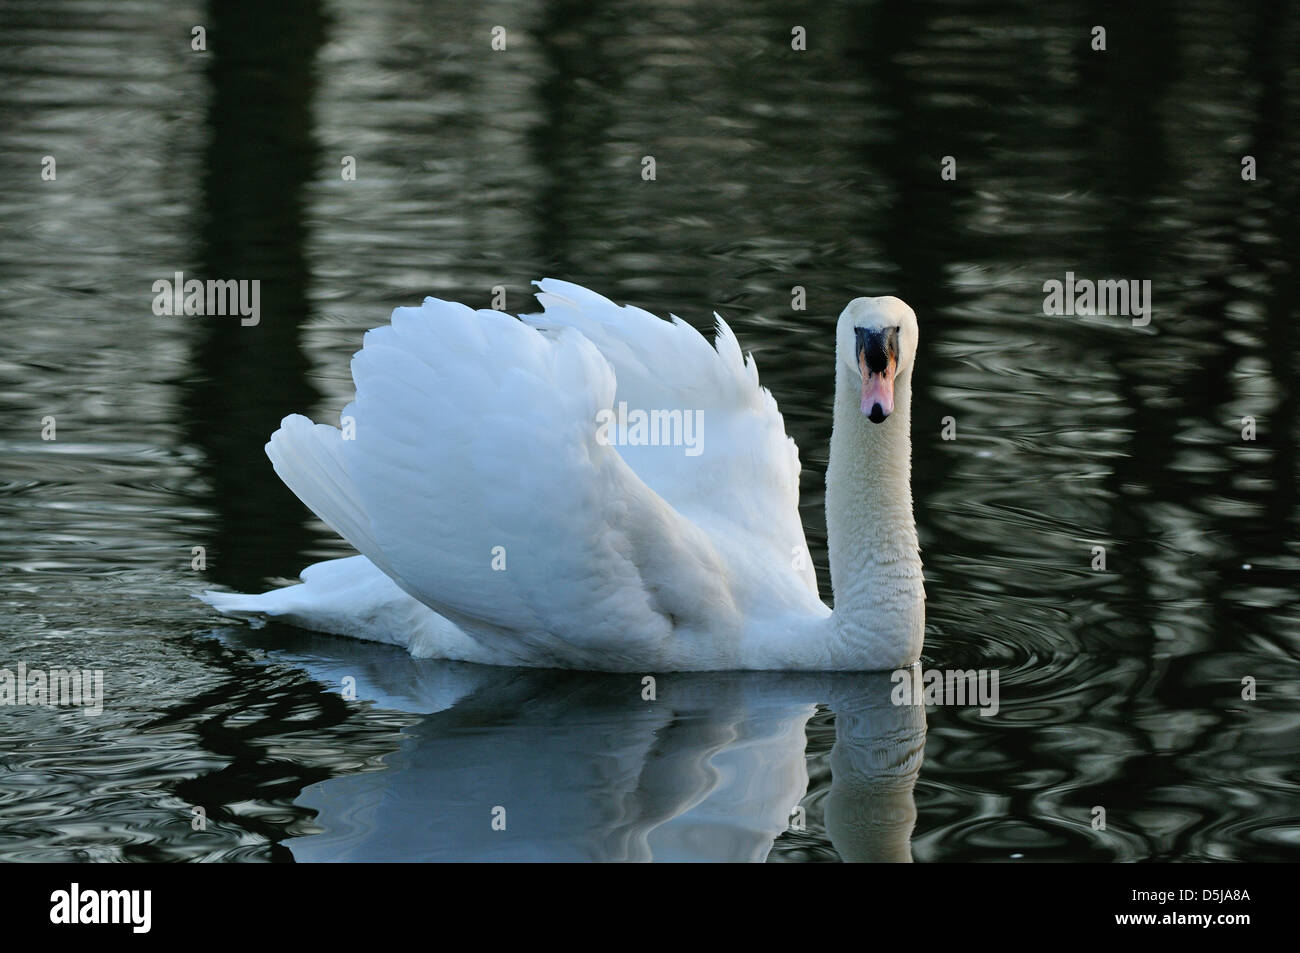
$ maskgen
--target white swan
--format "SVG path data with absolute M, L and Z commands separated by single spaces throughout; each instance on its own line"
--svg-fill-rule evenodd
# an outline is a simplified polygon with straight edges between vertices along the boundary
M 620 306 L 578 285 L 548 279 L 538 283 L 543 314 L 514 317 L 429 298 L 418 308 L 397 308 L 390 326 L 369 331 L 351 366 L 358 396 L 341 413 L 342 430 L 290 415 L 266 447 L 276 471 L 300 499 L 362 554 L 308 566 L 301 584 L 254 595 L 208 591 L 200 597 L 227 615 L 274 617 L 304 628 L 405 646 L 414 655 L 496 664 L 620 671 L 760 669 L 867 670 L 903 667 L 918 659 L 924 634 L 924 592 L 910 490 L 910 396 L 919 329 L 912 309 L 895 297 L 856 298 L 844 309 L 837 324 L 834 414 L 826 499 L 834 612 L 820 601 L 798 510 L 799 457 L 774 400 L 720 317 L 713 347 L 687 323 Z M 638 411 L 683 411 L 653 418 L 693 445 L 639 445 L 644 433 L 609 425 L 610 412 L 622 405 L 634 425 Z

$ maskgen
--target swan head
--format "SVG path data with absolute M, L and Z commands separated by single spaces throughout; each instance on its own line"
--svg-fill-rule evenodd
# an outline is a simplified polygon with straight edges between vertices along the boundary
M 883 423 L 894 410 L 895 380 L 911 372 L 919 338 L 917 319 L 912 309 L 896 296 L 859 297 L 850 301 L 841 314 L 837 326 L 837 359 L 853 383 L 860 385 L 860 406 L 862 414 L 874 424 Z

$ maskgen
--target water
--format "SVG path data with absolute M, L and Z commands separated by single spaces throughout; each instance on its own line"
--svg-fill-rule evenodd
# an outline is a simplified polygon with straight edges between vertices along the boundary
M 1298 20 L 1294 7 L 1201 2 L 1090 12 L 1068 3 L 824 4 L 794 12 L 771 2 L 693 5 L 359 2 L 81 3 L 64 7 L 0 0 L 0 665 L 104 668 L 106 711 L 0 708 L 0 858 L 30 860 L 614 858 L 1011 860 L 1295 860 L 1300 854 L 1296 271 Z M 894 708 L 884 676 L 664 675 L 652 704 L 635 678 L 465 668 L 279 627 L 229 627 L 187 594 L 213 584 L 254 590 L 346 549 L 277 482 L 260 448 L 285 413 L 333 419 L 351 394 L 347 361 L 365 329 L 429 292 L 484 308 L 503 285 L 510 310 L 528 309 L 528 280 L 550 274 L 703 327 L 716 306 L 754 353 L 804 459 L 803 516 L 828 598 L 821 488 L 828 449 L 833 319 L 850 296 L 896 292 L 916 309 L 923 328 L 914 415 L 914 492 L 929 592 L 926 667 L 999 669 L 1002 708 L 990 718 L 969 707 Z M 153 315 L 151 283 L 173 275 L 261 279 L 261 321 Z M 1153 319 L 1043 315 L 1043 282 L 1066 275 L 1152 281 Z M 1108 51 L 1088 48 L 1094 23 L 1108 27 Z M 193 25 L 205 25 L 209 53 L 189 49 Z M 807 27 L 808 50 L 789 48 L 793 25 Z M 1256 157 L 1258 181 L 1242 181 L 1242 156 Z M 507 51 L 491 51 L 493 26 L 506 26 Z M 807 311 L 791 310 L 793 286 L 806 289 Z M 43 156 L 56 158 L 57 179 L 41 181 Z M 507 832 L 489 827 L 496 806 L 507 810 Z M 343 677 L 357 679 L 356 701 L 339 696 Z

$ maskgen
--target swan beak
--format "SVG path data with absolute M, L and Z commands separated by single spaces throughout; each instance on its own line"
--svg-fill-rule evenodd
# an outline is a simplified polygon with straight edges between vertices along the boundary
M 894 383 L 897 366 L 897 340 L 896 331 L 874 331 L 855 328 L 857 340 L 857 359 L 862 381 L 860 410 L 873 423 L 882 423 L 894 410 Z

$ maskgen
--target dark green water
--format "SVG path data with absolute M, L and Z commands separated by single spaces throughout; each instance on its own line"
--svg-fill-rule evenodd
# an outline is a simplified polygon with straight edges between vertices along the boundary
M 107 697 L 103 715 L 36 707 L 0 707 L 0 859 L 741 858 L 791 861 L 908 854 L 919 860 L 1294 860 L 1300 857 L 1300 555 L 1297 480 L 1300 11 L 1294 3 L 999 3 L 655 4 L 374 2 L 0 3 L 0 666 L 103 668 Z M 827 598 L 822 492 L 829 433 L 834 318 L 851 296 L 896 293 L 915 308 L 923 328 L 914 407 L 914 493 L 929 592 L 926 666 L 1000 670 L 1000 713 L 934 706 L 919 725 L 885 704 L 881 677 L 666 676 L 651 707 L 634 679 L 473 669 L 412 661 L 400 652 L 282 629 L 229 627 L 187 594 L 214 584 L 252 590 L 347 549 L 278 483 L 260 448 L 287 412 L 331 421 L 352 393 L 347 361 L 365 330 L 429 293 L 484 308 L 504 285 L 510 310 L 529 310 L 528 281 L 545 275 L 578 281 L 614 298 L 706 326 L 715 307 L 752 351 L 803 455 L 803 514 Z M 174 274 L 261 280 L 261 320 L 154 315 L 152 283 Z M 1066 275 L 1151 281 L 1152 317 L 1044 315 L 1043 283 Z M 491 832 L 488 810 L 505 803 L 509 831 Z M 193 25 L 206 26 L 208 51 L 190 50 Z M 1089 48 L 1093 25 L 1107 27 L 1107 50 Z M 790 49 L 793 26 L 807 27 L 807 50 Z M 807 311 L 791 310 L 792 287 L 806 288 Z M 207 570 L 190 569 L 193 546 L 206 548 Z M 357 679 L 357 701 L 339 697 L 346 676 Z M 802 824 L 773 828 L 799 804 Z

